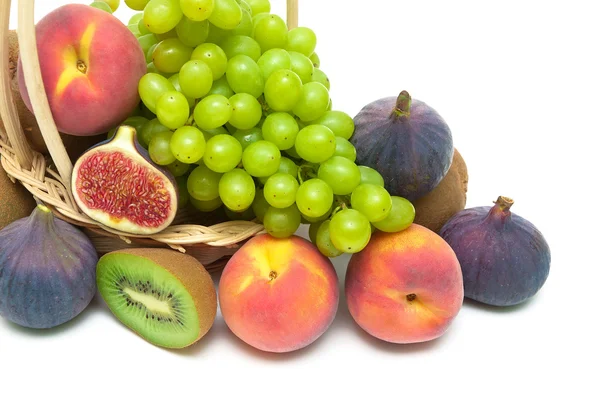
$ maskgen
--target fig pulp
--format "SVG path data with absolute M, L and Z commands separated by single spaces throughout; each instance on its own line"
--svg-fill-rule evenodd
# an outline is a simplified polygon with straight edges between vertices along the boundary
M 454 151 L 451 131 L 446 123 L 436 111 L 422 101 L 412 99 L 407 92 L 403 90 L 398 97 L 387 97 L 371 103 L 363 108 L 354 119 L 355 125 L 355 132 L 350 141 L 356 147 L 357 153 L 356 163 L 376 169 L 383 176 L 386 188 L 391 195 L 403 197 L 411 201 L 421 198 L 432 191 L 442 180 L 450 168 Z
M 119 127 L 112 138 L 90 149 L 79 158 L 74 167 L 72 178 L 72 190 L 76 202 L 83 212 L 91 218 L 108 227 L 131 234 L 148 235 L 159 232 L 171 224 L 176 214 L 178 204 L 176 182 L 172 174 L 153 163 L 147 152 L 137 141 L 135 128 L 123 125 Z
M 541 233 L 532 223 L 510 211 L 514 200 L 500 196 L 493 207 L 479 207 L 467 209 L 459 212 L 442 227 L 440 234 L 454 250 L 459 260 L 463 274 L 464 289 L 465 297 L 487 304 L 497 306 L 507 306 L 519 304 L 535 295 L 541 288 L 548 277 L 551 258 L 549 246 Z

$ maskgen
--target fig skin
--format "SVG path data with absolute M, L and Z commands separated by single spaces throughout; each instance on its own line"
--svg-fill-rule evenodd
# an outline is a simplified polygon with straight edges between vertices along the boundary
M 411 201 L 421 198 L 432 191 L 441 181 L 447 173 L 451 164 L 454 150 L 452 135 L 449 127 L 440 115 L 431 107 L 421 101 L 412 99 L 406 91 L 402 91 L 398 97 L 387 97 L 368 104 L 354 117 L 355 131 L 350 140 L 357 150 L 356 163 L 376 169 L 384 179 L 386 188 L 391 195 L 403 197 Z
M 422 225 L 437 233 L 447 221 L 457 213 L 465 208 L 466 204 L 468 184 L 468 172 L 466 163 L 460 153 L 455 148 L 452 164 L 447 174 L 433 191 L 421 198 L 413 202 L 415 209 L 415 223 Z
M 440 234 L 454 250 L 459 260 L 463 274 L 465 297 L 493 306 L 510 306 L 519 304 L 534 296 L 543 286 L 549 274 L 551 255 L 549 246 L 542 234 L 531 222 L 511 212 L 512 199 L 500 196 L 493 207 L 477 207 L 464 210 L 455 215 L 442 227 Z
M 47 207 L 39 204 L 29 216 L 18 220 L 0 231 L 0 315 L 16 324 L 29 328 L 46 329 L 60 325 L 76 317 L 88 306 L 96 292 L 96 266 L 98 259 L 96 251 L 90 239 L 77 228 L 55 217 Z

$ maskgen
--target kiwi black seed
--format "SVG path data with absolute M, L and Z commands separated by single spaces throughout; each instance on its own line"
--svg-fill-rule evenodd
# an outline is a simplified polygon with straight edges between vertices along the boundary
M 123 323 L 146 340 L 158 346 L 169 348 L 182 348 L 193 344 L 208 332 L 214 322 L 217 306 L 216 293 L 212 279 L 201 263 L 191 256 L 167 249 L 127 249 L 112 252 L 105 255 L 99 260 L 97 268 L 97 280 L 99 292 L 115 316 Z

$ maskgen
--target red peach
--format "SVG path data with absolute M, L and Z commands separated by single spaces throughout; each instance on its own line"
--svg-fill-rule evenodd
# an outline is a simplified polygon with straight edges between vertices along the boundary
M 222 314 L 227 325 L 235 335 L 248 344 L 263 351 L 274 352 L 288 352 L 302 348 L 312 343 L 326 331 L 335 317 L 339 300 L 338 277 L 330 260 L 322 255 L 315 246 L 303 238 L 296 236 L 280 239 L 264 234 L 253 238 L 238 250 L 225 267 L 219 283 L 219 301 Z
M 359 326 L 371 335 L 385 341 L 396 343 L 414 343 L 432 340 L 444 334 L 462 306 L 464 294 L 461 269 L 457 258 L 450 246 L 439 236 L 432 231 L 420 225 L 414 224 L 405 230 L 397 233 L 376 232 L 365 249 L 351 257 L 346 274 L 345 291 L 350 313 Z
M 60 132 L 78 136 L 90 136 L 106 132 L 123 121 L 132 113 L 139 101 L 138 82 L 146 71 L 145 57 L 141 47 L 136 38 L 120 20 L 105 11 L 81 4 L 70 4 L 58 8 L 48 14 L 36 24 L 36 32 L 38 55 L 44 86 L 54 120 Z M 20 57 L 18 70 L 20 92 L 27 107 L 32 110 L 31 103 L 24 80 Z

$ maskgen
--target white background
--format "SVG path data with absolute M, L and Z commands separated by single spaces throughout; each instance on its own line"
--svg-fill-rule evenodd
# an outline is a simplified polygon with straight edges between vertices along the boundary
M 213 398 L 392 398 L 396 399 L 461 398 L 599 398 L 598 379 L 599 260 L 598 205 L 600 82 L 598 1 L 556 1 L 372 0 L 366 1 L 300 0 L 300 23 L 317 31 L 322 68 L 331 78 L 334 107 L 355 116 L 362 106 L 380 97 L 397 95 L 402 88 L 434 107 L 446 119 L 453 132 L 455 144 L 468 164 L 470 177 L 467 207 L 491 204 L 499 194 L 515 198 L 514 212 L 531 220 L 543 232 L 553 251 L 549 280 L 535 298 L 521 306 L 500 311 L 467 301 L 445 337 L 419 345 L 391 345 L 366 336 L 352 321 L 342 294 L 337 317 L 328 332 L 306 349 L 287 355 L 265 354 L 248 347 L 229 332 L 220 315 L 206 337 L 186 351 L 169 351 L 153 347 L 119 324 L 98 296 L 80 317 L 58 329 L 42 332 L 26 330 L 0 320 L 0 399 L 34 398 L 103 399 L 140 398 L 194 399 Z M 66 1 L 43 1 L 36 2 L 36 19 Z M 334 260 L 342 288 L 347 256 Z M 276 14 L 284 15 L 284 0 L 272 0 Z M 125 22 L 132 13 L 123 8 L 115 14 Z M 10 26 L 16 26 L 15 11 Z

